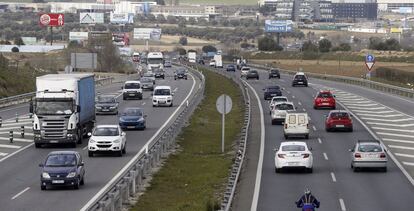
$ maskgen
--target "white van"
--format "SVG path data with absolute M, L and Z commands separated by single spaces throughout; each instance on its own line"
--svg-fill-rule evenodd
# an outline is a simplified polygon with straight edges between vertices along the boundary
M 152 96 L 153 103 L 153 107 L 160 106 L 167 106 L 172 107 L 173 105 L 173 94 L 170 86 L 156 86 L 154 90 Z
M 284 133 L 285 139 L 287 139 L 292 136 L 302 136 L 306 139 L 309 139 L 309 121 L 308 114 L 306 113 L 295 113 L 291 112 L 293 113 L 287 113 L 286 116 L 284 126 Z
M 126 81 L 123 87 L 122 86 L 123 100 L 126 100 L 132 98 L 136 98 L 142 100 L 143 97 L 141 84 L 140 81 Z

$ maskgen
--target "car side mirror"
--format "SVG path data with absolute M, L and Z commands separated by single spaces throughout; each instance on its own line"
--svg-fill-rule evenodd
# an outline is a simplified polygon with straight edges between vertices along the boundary
M 82 162 L 78 165 L 80 166 L 84 166 L 84 162 Z
M 44 164 L 40 163 L 42 164 L 39 164 L 39 167 L 44 167 Z
M 91 131 L 90 133 L 89 131 L 87 134 L 88 137 L 91 137 L 92 135 Z
M 277 148 L 274 148 L 273 151 L 276 152 L 280 149 Z
M 308 147 L 309 151 L 312 151 L 314 149 L 312 147 Z
M 350 114 L 350 117 L 354 117 L 354 115 Z
M 174 93 L 170 94 L 173 96 L 176 94 Z
M 354 152 L 354 149 L 350 149 L 347 151 L 351 152 Z
M 81 106 L 77 105 L 76 110 L 78 113 L 81 112 Z
M 334 98 L 336 98 L 336 95 L 333 95 Z
M 295 107 L 296 111 L 298 108 L 299 107 Z
M 121 135 L 124 136 L 127 134 L 124 132 L 122 132 Z
M 281 88 L 281 90 L 285 90 L 285 88 Z

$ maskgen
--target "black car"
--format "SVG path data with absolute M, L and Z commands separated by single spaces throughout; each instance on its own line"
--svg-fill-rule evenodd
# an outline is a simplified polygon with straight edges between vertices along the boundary
M 300 72 L 301 73 L 296 73 L 294 77 L 292 82 L 292 86 L 300 85 L 305 86 L 306 86 L 307 88 L 308 84 L 307 78 L 305 74 Z
M 262 90 L 264 90 L 264 100 L 269 100 L 273 98 L 271 97 L 282 96 L 282 92 L 280 87 L 275 85 L 276 86 L 269 86 Z
M 257 71 L 255 70 L 249 70 L 246 76 L 246 80 L 253 78 L 257 79 L 258 81 L 259 79 L 259 75 Z
M 169 68 L 172 67 L 172 62 L 169 60 L 165 60 L 164 65 L 165 68 Z
M 85 167 L 81 156 L 78 152 L 74 151 L 54 151 L 49 153 L 47 157 L 45 162 L 39 165 L 41 168 L 41 190 L 46 190 L 48 186 L 58 186 L 62 187 L 71 186 L 75 189 L 79 189 L 79 186 L 84 184 Z
M 115 96 L 113 95 L 100 95 L 99 97 L 98 95 L 95 105 L 95 111 L 97 115 L 100 114 L 112 114 L 117 115 L 118 113 L 118 103 Z
M 232 64 L 228 64 L 230 65 L 227 65 L 226 71 L 231 71 L 235 72 L 236 70 L 236 66 Z
M 164 70 L 160 69 L 155 69 L 154 72 L 154 77 L 156 78 L 160 78 L 165 79 L 165 74 Z
M 187 70 L 182 68 L 183 69 L 178 69 L 175 71 L 174 80 L 180 79 L 184 79 L 187 80 Z
M 280 71 L 277 69 L 271 69 L 269 72 L 269 79 L 274 78 L 279 78 L 280 80 Z

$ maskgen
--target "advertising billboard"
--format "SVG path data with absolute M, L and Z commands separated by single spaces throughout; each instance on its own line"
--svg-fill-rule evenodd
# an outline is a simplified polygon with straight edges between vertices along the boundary
M 293 29 L 293 22 L 289 20 L 265 20 L 265 31 L 268 32 L 291 32 Z
M 390 33 L 402 33 L 403 32 L 402 28 L 391 28 L 390 31 Z
M 83 24 L 89 24 L 104 23 L 104 13 L 80 13 L 80 23 Z
M 134 39 L 143 40 L 160 40 L 162 32 L 161 33 L 161 28 L 134 28 L 134 32 L 133 37 Z
M 64 24 L 64 14 L 58 13 L 43 13 L 45 14 L 40 14 L 39 19 L 39 24 L 42 26 L 47 26 L 54 27 L 63 26 Z
M 129 46 L 129 37 L 128 33 L 124 33 L 120 32 L 118 33 L 113 33 L 112 36 L 112 40 L 115 45 L 118 46 L 122 47 Z
M 134 23 L 133 18 L 134 18 L 134 14 L 130 13 L 110 13 L 110 23 L 115 24 L 130 24 Z
M 95 53 L 71 53 L 71 65 L 73 68 L 88 69 L 96 69 L 97 67 L 97 54 Z
M 69 32 L 69 40 L 72 41 L 79 41 L 88 40 L 88 37 L 89 33 L 87 32 Z
M 399 7 L 399 8 L 398 12 L 402 14 L 412 14 L 413 12 L 413 8 L 411 7 Z

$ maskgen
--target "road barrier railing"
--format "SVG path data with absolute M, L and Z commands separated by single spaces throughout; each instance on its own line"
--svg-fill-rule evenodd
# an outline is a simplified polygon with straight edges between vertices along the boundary
M 195 92 L 187 100 L 188 102 L 183 103 L 175 115 L 175 119 L 167 125 L 165 127 L 152 141 L 146 144 L 112 180 L 108 183 L 107 187 L 105 187 L 86 204 L 82 210 L 103 211 L 110 211 L 121 210 L 130 206 L 131 200 L 140 191 L 144 190 L 145 179 L 151 175 L 153 169 L 160 165 L 162 158 L 165 158 L 176 145 L 176 137 L 180 134 L 183 127 L 187 125 L 188 120 L 201 101 L 204 97 L 205 81 L 204 75 L 195 66 L 195 69 L 190 68 L 190 70 L 201 82 L 199 86 L 194 88 Z
M 391 85 L 378 82 L 360 78 L 348 77 L 344 76 L 332 75 L 313 73 L 306 72 L 306 75 L 310 77 L 320 79 L 339 82 L 365 87 L 379 91 L 400 96 L 414 99 L 414 90 L 406 88 Z M 261 69 L 270 69 L 270 67 L 265 65 L 249 64 L 249 66 Z M 288 70 L 279 68 L 281 72 L 283 72 L 292 75 L 296 73 L 297 71 Z

